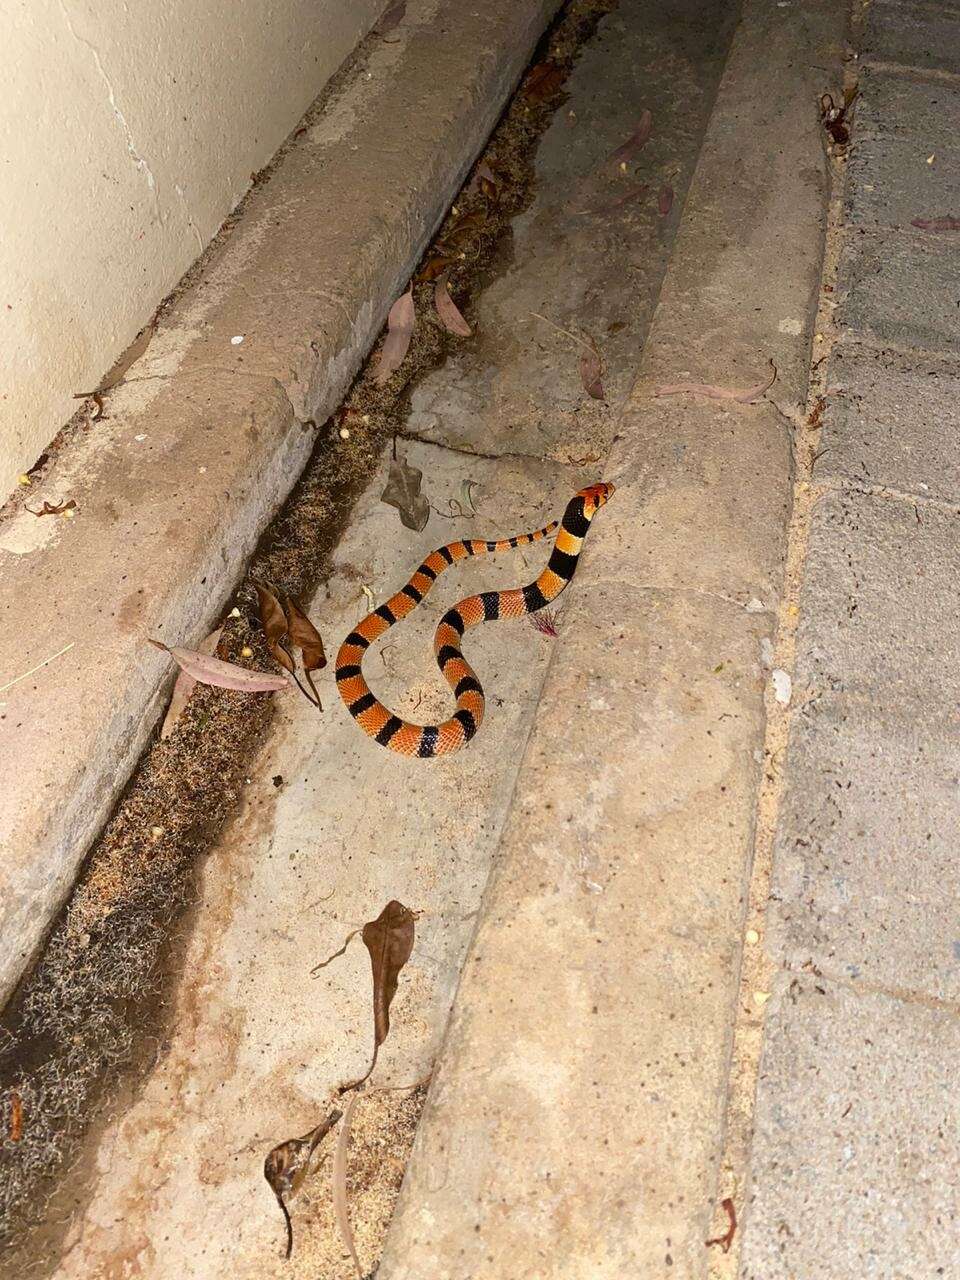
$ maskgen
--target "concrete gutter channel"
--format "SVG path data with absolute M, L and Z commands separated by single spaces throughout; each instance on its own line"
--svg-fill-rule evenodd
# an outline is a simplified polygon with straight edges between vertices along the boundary
M 109 400 L 107 418 L 66 452 L 45 480 L 45 488 L 72 496 L 82 515 L 70 523 L 20 513 L 0 527 L 0 683 L 6 684 L 71 647 L 40 671 L 0 694 L 5 780 L 0 803 L 0 994 L 7 995 L 29 962 L 148 739 L 169 687 L 168 663 L 143 645 L 145 634 L 187 643 L 204 636 L 234 586 L 262 528 L 291 488 L 314 446 L 313 422 L 323 423 L 334 410 L 513 88 L 558 0 L 497 0 L 471 9 L 451 0 L 410 0 L 406 19 L 387 42 L 374 42 L 356 74 L 251 198 L 234 230 L 207 254 L 193 282 L 164 314 L 150 347 Z
M 815 106 L 820 92 L 840 83 L 845 14 L 835 0 L 746 0 L 643 353 L 603 474 L 620 487 L 593 532 L 539 698 L 505 731 L 530 735 L 521 768 L 485 830 L 487 795 L 472 779 L 499 764 L 493 736 L 436 778 L 438 811 L 477 811 L 457 883 L 468 907 L 497 854 L 378 1274 L 382 1280 L 707 1275 L 723 1157 L 727 1089 L 769 701 L 767 654 L 781 611 L 793 477 L 790 438 L 806 402 L 825 224 L 827 172 Z M 423 0 L 392 44 L 370 54 L 368 87 L 355 82 L 293 149 L 162 325 L 130 384 L 113 395 L 105 434 L 72 455 L 61 477 L 84 515 L 68 525 L 22 517 L 0 530 L 6 634 L 19 640 L 0 670 L 23 671 L 73 641 L 69 654 L 3 696 L 31 775 L 0 799 L 4 852 L 2 976 L 9 989 L 34 950 L 153 726 L 164 690 L 161 665 L 143 652 L 142 635 L 199 638 L 228 595 L 260 530 L 291 485 L 314 441 L 301 425 L 333 411 L 555 6 L 497 1 L 477 10 Z M 387 566 L 377 509 L 366 502 L 342 550 L 324 612 L 324 635 L 355 607 L 347 568 Z M 342 768 L 355 794 L 395 788 L 398 822 L 431 803 L 426 778 L 409 785 L 361 740 Z M 492 488 L 511 474 L 519 506 L 538 511 L 537 490 L 560 494 L 577 468 L 496 458 L 481 462 Z M 652 394 L 658 383 L 687 380 L 746 386 L 759 380 L 770 358 L 779 376 L 765 400 L 747 406 Z M 93 1215 L 63 1275 L 88 1275 L 113 1223 Z M 296 1080 L 274 1080 L 276 1115 L 320 1089 L 305 1065 Z M 235 880 L 274 876 L 245 847 L 226 884 L 207 888 L 232 905 Z M 429 441 L 431 415 L 457 406 L 437 396 L 416 401 L 410 428 Z M 396 855 L 406 901 L 417 893 L 417 861 L 408 849 Z M 131 1239 L 127 1263 L 150 1275 L 155 1240 Z M 429 1036 L 397 1055 L 408 1064 L 431 1060 L 438 1046 Z M 112 1142 L 140 1153 L 146 1129 L 118 1127 Z M 232 1183 L 198 1187 L 215 1216 Z M 144 1112 L 159 1124 L 169 1101 L 159 1083 Z M 283 729 L 289 759 L 304 758 L 303 730 Z M 359 887 L 387 886 L 395 869 L 377 863 Z M 439 1009 L 451 996 L 440 977 L 420 990 Z M 230 927 L 246 939 L 261 908 L 248 907 Z M 117 600 L 115 618 L 89 617 L 89 600 Z M 216 993 L 205 987 L 195 1000 L 215 1024 Z M 230 1041 L 234 1073 L 257 1067 Z M 277 1007 L 290 1007 L 292 986 L 267 991 Z M 106 573 L 69 587 L 81 563 Z M 426 925 L 438 973 L 449 960 Z M 272 1266 L 253 1264 L 235 1275 L 274 1275 Z M 25 537 L 52 539 L 28 555 Z M 362 892 L 340 910 L 363 912 Z M 391 201 L 359 195 L 390 189 Z

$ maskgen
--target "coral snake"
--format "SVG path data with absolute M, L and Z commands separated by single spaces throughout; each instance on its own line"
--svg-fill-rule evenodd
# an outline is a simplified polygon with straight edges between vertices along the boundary
M 521 617 L 543 608 L 563 591 L 575 573 L 582 545 L 593 516 L 614 492 L 614 484 L 602 483 L 583 489 L 571 499 L 558 526 L 556 520 L 538 531 L 499 541 L 457 541 L 432 552 L 398 593 L 363 619 L 345 639 L 337 655 L 335 671 L 339 694 L 362 730 L 376 742 L 404 756 L 430 758 L 460 750 L 476 733 L 484 716 L 484 693 L 475 673 L 464 658 L 460 646 L 464 631 L 485 621 Z M 386 631 L 409 614 L 426 596 L 438 576 L 450 565 L 462 559 L 525 545 L 546 538 L 557 529 L 557 535 L 547 567 L 532 584 L 522 588 L 476 594 L 462 600 L 443 615 L 435 634 L 434 647 L 440 670 L 456 696 L 457 711 L 440 725 L 419 726 L 393 715 L 371 691 L 360 669 L 365 650 Z

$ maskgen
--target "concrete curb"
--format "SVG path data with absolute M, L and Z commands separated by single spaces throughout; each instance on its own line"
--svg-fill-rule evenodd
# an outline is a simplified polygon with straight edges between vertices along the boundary
M 723 1135 L 726 1090 L 765 722 L 763 648 L 775 629 L 791 496 L 789 416 L 805 398 L 823 245 L 826 181 L 816 104 L 828 66 L 838 76 L 843 14 L 833 0 L 807 0 L 783 10 L 774 0 L 748 0 L 733 44 L 641 365 L 605 474 L 620 489 L 591 534 L 517 784 L 515 797 L 378 1275 L 384 1280 L 444 1276 L 488 1280 L 671 1275 L 704 1278 Z M 756 382 L 771 356 L 780 378 L 765 402 L 736 408 L 689 397 L 654 398 L 656 384 L 689 379 L 735 386 Z
M 122 789 L 157 719 L 168 683 L 168 663 L 143 642 L 148 635 L 186 644 L 200 639 L 224 605 L 262 528 L 291 489 L 314 444 L 311 422 L 322 422 L 335 409 L 516 81 L 559 0 L 494 0 L 471 9 L 453 0 L 413 0 L 390 42 L 372 41 L 362 69 L 347 80 L 248 203 L 237 225 L 208 251 L 193 279 L 166 312 L 146 352 L 107 400 L 105 416 L 58 454 L 39 497 L 73 499 L 79 512 L 72 522 L 17 513 L 0 527 L 0 686 L 54 659 L 0 694 L 4 786 L 0 801 L 0 997 L 9 994 L 69 890 L 84 855 Z

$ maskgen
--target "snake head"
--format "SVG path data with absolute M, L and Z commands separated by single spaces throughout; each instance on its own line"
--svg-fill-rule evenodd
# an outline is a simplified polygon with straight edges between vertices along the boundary
M 584 514 L 588 519 L 601 507 L 608 501 L 615 491 L 615 484 L 607 482 L 602 482 L 586 488 L 579 493 L 584 501 Z

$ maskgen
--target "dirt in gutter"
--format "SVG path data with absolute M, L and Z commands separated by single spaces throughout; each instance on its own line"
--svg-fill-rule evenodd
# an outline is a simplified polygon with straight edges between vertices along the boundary
M 71 1220 L 93 1178 L 85 1177 L 105 1118 L 125 1105 L 158 1058 L 175 1004 L 176 982 L 204 855 L 239 803 L 249 763 L 269 730 L 273 712 L 269 695 L 244 695 L 198 686 L 172 736 L 146 752 L 107 826 L 87 857 L 79 881 L 33 969 L 26 975 L 0 1020 L 0 1269 L 3 1274 L 40 1277 L 54 1270 Z M 291 596 L 308 599 L 322 578 L 354 503 L 379 466 L 384 448 L 405 422 L 410 393 L 418 378 L 441 364 L 454 341 L 435 317 L 432 279 L 413 285 L 419 320 L 407 359 L 382 388 L 373 381 L 376 352 L 362 369 L 341 408 L 320 430 L 314 453 L 292 494 L 263 537 L 232 603 L 239 615 L 227 617 L 218 654 L 235 662 L 248 647 L 252 666 L 269 667 L 251 579 L 267 580 Z M 443 258 L 450 291 L 469 321 L 472 297 L 492 278 L 508 237 L 510 222 L 532 199 L 533 159 L 540 139 L 563 98 L 563 83 L 584 43 L 617 0 L 570 0 L 544 39 L 526 77 L 420 265 L 429 275 Z M 378 1191 L 365 1211 L 364 1243 L 369 1254 L 379 1252 L 426 1091 L 420 1090 L 391 1104 L 369 1181 Z M 357 1170 L 357 1193 L 362 1196 L 364 1179 Z M 384 1183 L 381 1168 L 394 1170 Z

